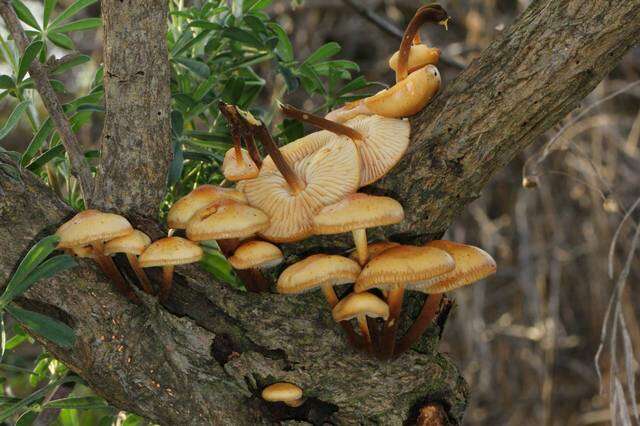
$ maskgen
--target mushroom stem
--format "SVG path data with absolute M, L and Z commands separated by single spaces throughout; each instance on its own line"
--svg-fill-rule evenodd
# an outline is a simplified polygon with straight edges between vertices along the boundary
M 103 254 L 102 242 L 97 242 L 92 244 L 91 243 L 95 259 L 103 271 L 110 279 L 116 287 L 118 291 L 133 303 L 139 305 L 142 303 L 135 292 L 131 287 L 124 279 L 117 268 L 112 258 Z
M 387 302 L 389 309 L 389 316 L 384 325 L 381 342 L 380 355 L 384 360 L 390 358 L 393 354 L 395 346 L 395 338 L 404 296 L 404 285 L 398 285 L 397 287 L 389 291 Z
M 339 123 L 313 114 L 299 109 L 287 104 L 288 105 L 281 105 L 280 107 L 284 115 L 312 125 L 321 129 L 329 131 L 339 135 L 346 136 L 354 140 L 363 140 L 364 138 L 362 134 L 356 130 L 348 126 Z
M 434 294 L 428 295 L 423 305 L 420 313 L 405 335 L 399 342 L 393 355 L 398 355 L 410 349 L 413 345 L 428 328 L 431 323 L 438 313 L 444 293 Z
M 367 262 L 368 258 L 368 245 L 367 240 L 366 229 L 357 229 L 352 231 L 352 233 L 357 253 L 360 266 L 364 266 Z
M 368 352 L 373 353 L 373 346 L 371 336 L 370 334 L 366 315 L 361 314 L 357 316 L 358 324 Z
M 346 333 L 348 342 L 353 346 L 357 348 L 361 346 L 358 338 L 350 322 L 348 321 L 340 321 L 339 323 L 345 332 Z M 321 289 L 327 301 L 332 309 L 336 306 L 339 300 L 332 285 L 323 285 Z
M 243 137 L 248 151 L 250 156 L 258 168 L 260 169 L 262 165 L 262 160 L 258 149 L 254 139 L 252 135 L 248 134 Z
M 169 228 L 167 233 L 167 237 L 169 237 L 173 236 L 176 230 L 172 228 Z
M 234 270 L 244 285 L 247 291 L 255 293 L 267 292 L 271 285 L 262 272 L 255 268 L 242 270 Z M 239 245 L 239 239 L 224 239 L 216 241 L 223 255 L 227 258 L 231 257 Z
M 174 265 L 163 266 L 163 274 L 162 285 L 159 294 L 159 299 L 162 303 L 166 302 L 171 291 L 174 269 Z
M 445 26 L 448 19 L 448 14 L 443 8 L 438 5 L 431 4 L 420 7 L 417 11 L 405 30 L 399 50 L 398 62 L 396 72 L 396 81 L 399 82 L 405 79 L 408 74 L 408 62 L 410 50 L 420 27 L 427 22 L 434 22 Z
M 151 285 L 148 277 L 144 271 L 140 266 L 137 257 L 133 254 L 127 253 L 126 255 L 132 268 L 134 272 L 141 284 L 144 291 L 148 294 L 154 295 L 153 289 Z
M 256 129 L 256 134 L 260 140 L 269 156 L 271 157 L 279 171 L 287 182 L 294 194 L 301 192 L 306 186 L 302 180 L 297 176 L 280 151 L 264 123 L 261 123 Z

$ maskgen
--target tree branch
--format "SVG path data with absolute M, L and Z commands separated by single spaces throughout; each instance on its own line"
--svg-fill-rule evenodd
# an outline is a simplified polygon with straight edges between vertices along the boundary
M 44 67 L 36 58 L 29 67 L 29 73 L 33 80 L 36 88 L 59 134 L 70 161 L 72 173 L 78 180 L 86 205 L 89 206 L 93 180 L 89 165 L 85 158 L 75 134 L 72 129 L 63 110 L 62 105 L 57 97 L 53 88 L 50 83 Z M 28 39 L 9 0 L 0 0 L 0 13 L 21 54 L 23 54 L 29 43 Z

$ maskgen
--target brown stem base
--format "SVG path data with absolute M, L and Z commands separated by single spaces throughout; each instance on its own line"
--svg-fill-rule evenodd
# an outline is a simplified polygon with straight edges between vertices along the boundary
M 108 276 L 118 291 L 134 304 L 141 305 L 141 301 L 131 286 L 126 282 L 117 268 L 111 257 L 106 256 L 102 253 L 102 249 L 101 245 L 93 245 L 94 255 L 96 260 L 105 274 Z
M 167 301 L 171 291 L 173 278 L 174 267 L 173 265 L 163 266 L 163 274 L 162 285 L 159 294 L 159 301 L 164 304 Z
M 423 305 L 420 313 L 407 332 L 399 342 L 393 356 L 396 356 L 410 349 L 420 337 L 428 328 L 431 323 L 438 313 L 444 294 L 440 293 L 438 294 L 432 294 L 428 296 Z
M 394 353 L 395 345 L 395 339 L 401 312 L 404 295 L 404 286 L 398 286 L 398 287 L 389 291 L 387 302 L 389 306 L 389 315 L 388 319 L 385 323 L 383 329 L 379 354 L 382 359 L 390 359 Z
M 128 253 L 127 257 L 131 266 L 143 289 L 147 294 L 154 295 L 155 293 L 151 285 L 149 278 L 139 264 L 136 256 Z

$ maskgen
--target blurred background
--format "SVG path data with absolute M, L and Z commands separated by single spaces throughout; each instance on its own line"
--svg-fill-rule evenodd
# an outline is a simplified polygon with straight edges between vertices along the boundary
M 638 424 L 634 379 L 638 369 L 635 355 L 640 354 L 639 295 L 640 261 L 637 253 L 640 191 L 640 51 L 637 47 L 564 121 L 544 135 L 494 178 L 481 196 L 452 226 L 446 237 L 483 247 L 495 257 L 500 268 L 496 276 L 451 295 L 457 301 L 439 349 L 453 358 L 471 387 L 470 400 L 465 420 L 466 425 L 571 425 Z M 303 58 L 327 42 L 336 41 L 343 47 L 338 58 L 356 61 L 367 80 L 392 84 L 394 76 L 387 66 L 388 57 L 398 48 L 400 32 L 420 3 L 416 0 L 306 0 L 302 2 L 276 1 L 266 10 L 289 34 L 296 57 Z M 423 39 L 444 50 L 440 68 L 445 86 L 523 11 L 530 2 L 523 0 L 444 0 L 440 2 L 452 17 L 447 32 L 435 27 L 424 28 Z M 64 75 L 68 94 L 86 92 L 101 61 L 101 30 L 74 34 L 73 39 L 79 50 L 93 58 L 81 71 Z M 8 149 L 23 151 L 33 135 L 26 120 L 1 144 Z M 257 71 L 271 86 L 260 98 L 269 103 L 283 84 L 267 63 Z M 24 345 L 6 363 L 31 365 L 41 352 L 36 346 Z M 78 134 L 85 147 L 94 147 L 99 138 L 101 123 L 99 116 Z M 315 99 L 294 93 L 286 100 L 309 109 L 318 106 Z M 0 104 L 0 123 L 7 119 L 14 101 L 5 99 Z M 82 12 L 87 16 L 99 16 L 97 4 Z M 41 2 L 26 2 L 37 11 Z M 20 394 L 20 385 L 11 390 Z M 58 0 L 62 6 L 72 1 Z

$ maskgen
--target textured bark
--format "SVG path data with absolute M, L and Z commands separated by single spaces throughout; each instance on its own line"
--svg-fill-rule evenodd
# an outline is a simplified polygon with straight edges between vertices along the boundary
M 392 362 L 376 362 L 348 349 L 319 294 L 291 297 L 240 293 L 213 281 L 196 267 L 178 267 L 175 290 L 167 311 L 143 293 L 144 306 L 136 307 L 115 293 L 95 266 L 83 261 L 83 266 L 36 285 L 21 303 L 63 319 L 75 328 L 79 340 L 70 351 L 42 342 L 55 355 L 81 375 L 113 405 L 139 413 L 162 424 L 268 424 L 284 417 L 319 422 L 327 417 L 336 424 L 410 424 L 417 421 L 421 406 L 434 401 L 444 406 L 449 423 L 460 423 L 466 401 L 466 386 L 449 359 L 432 351 L 422 354 L 413 350 Z M 537 1 L 422 113 L 412 120 L 413 132 L 410 152 L 396 169 L 373 190 L 392 194 L 404 204 L 408 219 L 390 232 L 397 239 L 419 240 L 443 232 L 461 208 L 477 197 L 489 178 L 518 152 L 565 115 L 605 76 L 640 35 L 640 0 L 610 3 L 600 0 Z M 24 175 L 22 184 L 0 174 L 0 278 L 4 282 L 28 247 L 72 214 L 34 176 Z M 114 190 L 105 205 L 124 212 L 153 216 L 165 176 L 144 166 L 130 173 L 109 173 L 102 177 L 103 196 Z M 282 380 L 300 384 L 309 400 L 298 410 L 264 403 L 258 396 L 263 385 Z M 144 143 L 144 154 L 123 138 L 118 146 L 107 145 L 104 162 L 140 160 L 149 165 L 145 156 L 156 156 L 157 145 Z M 112 128 L 123 136 L 132 116 L 144 117 L 145 101 L 139 98 L 128 108 L 109 104 Z M 303 245 L 289 246 L 291 255 L 335 246 L 334 241 L 314 239 Z M 156 121 L 138 122 L 144 129 L 128 129 L 147 135 L 158 126 Z M 144 72 L 147 85 L 159 84 L 153 72 Z M 431 333 L 427 348 L 436 346 L 438 333 Z M 157 236 L 161 231 L 146 221 L 147 231 Z M 121 93 L 131 99 L 133 93 L 122 83 Z M 141 8 L 153 15 L 149 2 L 140 1 Z M 103 2 L 103 13 L 119 13 Z M 133 7 L 127 0 L 119 4 L 122 9 Z M 121 84 L 111 76 L 106 86 Z M 141 34 L 128 34 L 136 44 Z M 141 200 L 128 195 L 141 190 Z M 146 87 L 135 97 L 144 99 Z M 116 23 L 107 16 L 106 25 Z M 122 128 L 114 126 L 123 119 Z
M 163 0 L 102 0 L 101 4 L 104 27 L 104 75 L 106 114 L 102 137 L 102 155 L 94 194 L 95 206 L 102 209 L 118 211 L 123 214 L 138 216 L 155 217 L 164 193 L 168 167 L 172 156 L 170 136 L 170 72 L 166 39 L 168 2 Z

